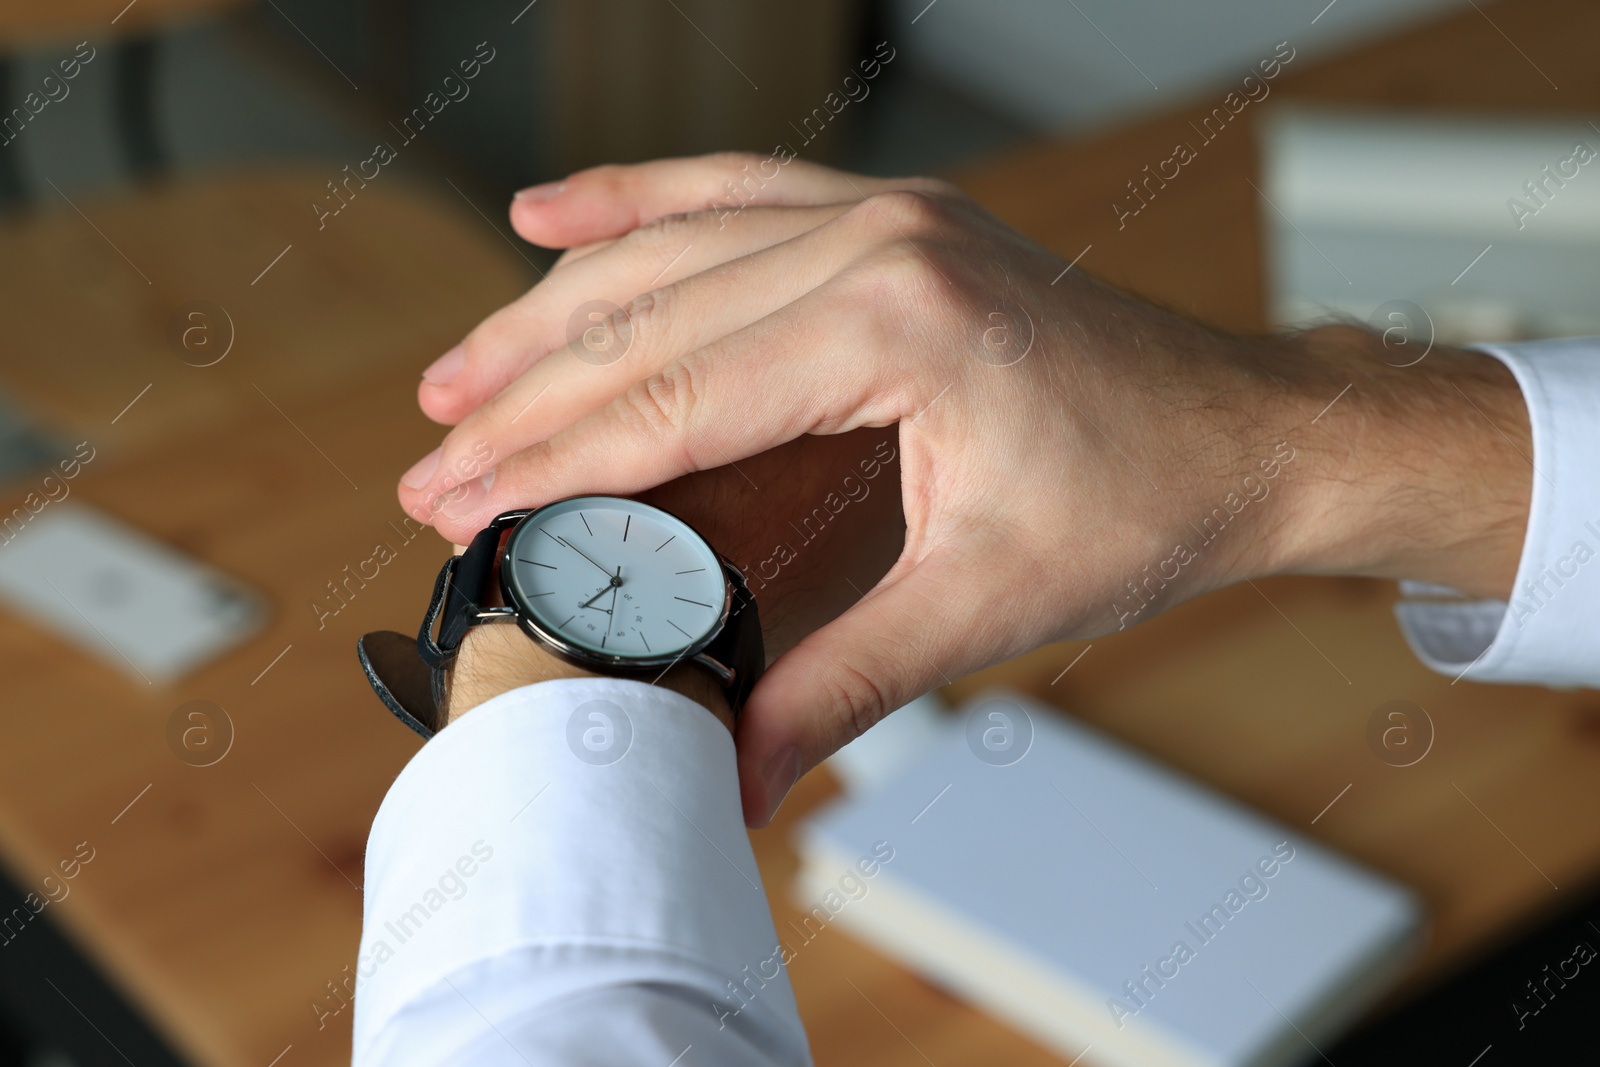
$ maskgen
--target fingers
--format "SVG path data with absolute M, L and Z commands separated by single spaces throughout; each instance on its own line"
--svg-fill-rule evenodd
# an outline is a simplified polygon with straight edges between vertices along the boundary
M 574 246 L 565 250 L 558 258 L 552 269 L 557 269 L 570 264 L 591 254 L 610 246 L 616 242 L 617 238 L 612 238 Z
M 742 799 L 747 823 L 752 827 L 766 826 L 798 777 L 891 712 L 920 695 L 987 662 L 984 641 L 973 636 L 992 629 L 992 598 L 970 588 L 976 568 L 962 567 L 960 557 L 949 551 L 934 554 L 908 567 L 904 558 L 883 582 L 832 623 L 811 634 L 772 664 L 757 686 L 741 714 L 737 736 Z
M 519 192 L 511 207 L 511 224 L 524 239 L 546 247 L 566 248 L 622 235 L 660 216 L 688 211 L 710 211 L 725 219 L 752 206 L 854 203 L 875 192 L 900 189 L 955 195 L 953 187 L 930 179 L 880 179 L 848 174 L 782 154 L 720 153 L 698 157 L 661 160 L 630 166 L 608 165 L 581 171 L 562 181 Z
M 887 425 L 913 409 L 915 398 L 887 387 L 882 368 L 895 366 L 894 359 L 864 360 L 857 345 L 872 326 L 863 298 L 833 280 L 753 324 L 671 361 L 554 436 L 496 460 L 492 478 L 480 493 L 468 488 L 431 520 L 442 535 L 461 538 L 509 507 L 535 506 L 578 493 L 630 494 L 691 472 L 728 465 L 810 432 L 835 433 L 866 425 Z
M 875 200 L 782 244 L 658 290 L 596 324 L 600 344 L 575 343 L 535 366 L 447 436 L 445 445 L 403 477 L 399 499 L 408 512 L 444 532 L 466 533 L 495 514 L 495 507 L 530 506 L 580 492 L 632 492 L 694 470 L 719 467 L 811 431 L 831 433 L 867 424 L 886 425 L 908 412 L 906 395 L 874 396 L 875 375 L 886 374 L 905 382 L 925 404 L 930 377 L 911 373 L 912 362 L 888 356 L 908 343 L 906 327 L 880 325 L 912 305 L 927 305 L 941 282 L 918 251 L 878 255 L 904 228 Z M 447 488 L 442 479 L 471 468 L 474 460 L 495 469 L 476 493 L 461 488 L 441 509 L 426 506 Z M 919 202 L 899 205 L 900 214 L 926 212 Z M 608 365 L 596 363 L 620 347 L 626 354 Z M 593 424 L 550 438 L 586 418 Z
M 598 322 L 588 317 L 593 312 L 604 314 L 644 293 L 787 240 L 824 223 L 846 210 L 843 206 L 753 211 L 732 228 L 707 214 L 663 218 L 616 241 L 605 242 L 562 264 L 521 298 L 485 319 L 465 340 L 426 372 L 418 393 L 419 404 L 430 419 L 454 426 L 547 355 L 569 344 Z

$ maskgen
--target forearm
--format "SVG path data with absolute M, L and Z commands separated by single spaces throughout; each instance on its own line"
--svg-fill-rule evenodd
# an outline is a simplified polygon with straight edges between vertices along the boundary
M 1285 479 L 1290 518 L 1274 535 L 1277 541 L 1259 557 L 1265 572 L 1345 574 L 1420 581 L 1451 587 L 1469 595 L 1504 599 L 1509 595 L 1522 550 L 1534 477 L 1528 413 L 1515 378 L 1497 359 L 1480 353 L 1438 347 L 1412 366 L 1396 366 L 1416 358 L 1385 348 L 1379 335 L 1352 327 L 1323 327 L 1287 341 L 1288 355 L 1304 367 L 1297 404 L 1305 417 L 1283 431 L 1296 453 Z
M 1078 498 L 1061 521 L 1101 528 L 1083 558 L 1109 558 L 1110 610 L 1082 624 L 1071 592 L 1052 598 L 1069 609 L 1057 639 L 1120 629 L 1174 604 L 1247 579 L 1290 573 L 1366 576 L 1427 582 L 1479 597 L 1507 597 L 1521 557 L 1534 478 L 1529 414 L 1515 376 L 1493 355 L 1436 346 L 1420 359 L 1418 345 L 1386 347 L 1380 334 L 1353 326 L 1325 326 L 1280 338 L 1256 339 L 1218 333 L 1104 286 L 1081 293 L 1086 326 L 1064 332 L 1074 344 L 1060 366 L 1063 420 L 1092 422 L 1094 434 L 1063 438 L 1049 466 L 1065 473 L 1063 488 Z M 1127 475 L 1084 483 L 1078 459 L 1104 439 L 1112 443 L 1111 467 Z M 1103 513 L 1082 507 L 1089 498 L 1105 501 Z

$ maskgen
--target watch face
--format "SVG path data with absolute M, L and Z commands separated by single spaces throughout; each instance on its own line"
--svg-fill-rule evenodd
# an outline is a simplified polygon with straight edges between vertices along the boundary
M 704 644 L 724 620 L 728 603 L 728 585 L 719 560 L 704 540 L 682 521 L 654 507 L 621 498 L 590 496 L 561 501 L 537 510 L 520 523 L 506 544 L 502 565 L 502 583 L 513 604 L 542 637 L 572 651 L 643 666 L 667 662 Z

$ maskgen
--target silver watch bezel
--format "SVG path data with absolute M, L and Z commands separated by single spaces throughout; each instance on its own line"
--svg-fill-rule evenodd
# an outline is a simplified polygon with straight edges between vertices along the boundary
M 599 671 L 642 673 L 665 669 L 684 661 L 705 659 L 701 654 L 726 631 L 733 605 L 734 589 L 727 573 L 728 564 L 698 529 L 680 517 L 659 507 L 632 499 L 601 494 L 583 494 L 555 501 L 527 512 L 512 528 L 502 545 L 499 556 L 499 583 L 504 605 L 512 608 L 517 625 L 526 635 L 557 656 L 578 666 Z M 541 624 L 512 577 L 513 549 L 524 530 L 533 528 L 539 517 L 554 508 L 580 499 L 624 504 L 657 513 L 688 530 L 720 565 L 723 588 L 723 601 L 715 623 L 704 636 L 674 653 L 647 656 L 617 655 L 593 650 L 575 643 Z M 705 663 L 720 673 L 728 669 L 722 664 Z

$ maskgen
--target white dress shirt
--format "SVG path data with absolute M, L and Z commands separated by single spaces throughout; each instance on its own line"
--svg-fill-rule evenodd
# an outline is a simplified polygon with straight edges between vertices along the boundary
M 706 709 L 676 692 L 621 679 L 568 679 L 523 687 L 480 705 L 425 744 L 397 778 L 375 818 L 366 853 L 363 935 L 358 958 L 353 1054 L 355 1064 L 582 1065 L 676 1067 L 810 1064 L 809 1050 L 742 818 L 732 737 Z
M 1448 589 L 1404 583 L 1401 589 L 1413 598 L 1396 605 L 1402 630 L 1422 662 L 1440 672 L 1478 682 L 1514 682 L 1560 686 L 1600 686 L 1600 338 L 1477 346 L 1505 363 L 1516 377 L 1528 408 L 1532 433 L 1532 495 L 1526 537 L 1511 600 L 1469 600 Z
M 732 738 L 721 724 L 689 698 L 632 680 L 586 679 L 547 682 L 509 692 L 481 706 L 428 742 L 397 778 L 374 821 L 366 852 L 366 893 L 354 1025 L 354 1064 L 585 1065 L 663 1067 L 809 1064 L 809 1051 L 742 819 Z M 1413 586 L 1397 610 L 1407 638 L 1429 667 L 1473 680 L 1600 686 L 1600 340 L 1487 347 L 1517 374 L 1531 413 L 1535 473 L 1527 537 L 1512 602 L 1467 600 L 1446 590 Z

